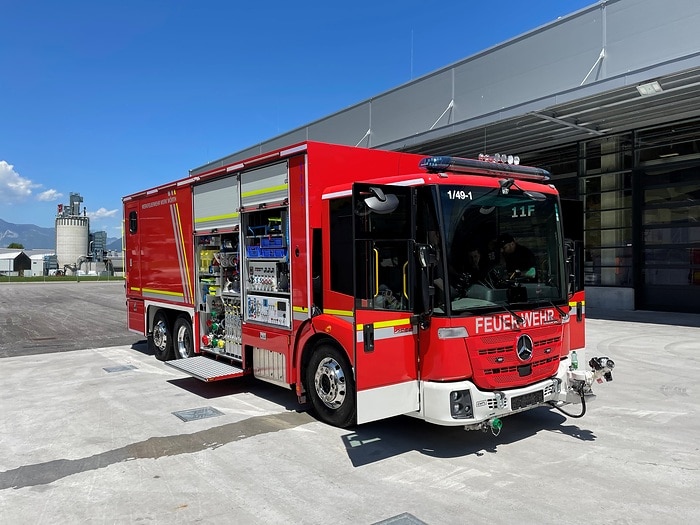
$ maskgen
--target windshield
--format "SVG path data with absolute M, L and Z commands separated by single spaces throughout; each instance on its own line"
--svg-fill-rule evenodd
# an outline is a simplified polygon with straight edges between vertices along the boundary
M 438 254 L 438 263 L 434 314 L 448 313 L 457 314 L 492 308 L 502 308 L 517 304 L 519 308 L 546 303 L 561 303 L 567 296 L 558 198 L 554 195 L 537 193 L 528 195 L 515 185 L 504 196 L 499 189 L 464 186 L 437 186 L 437 215 L 441 224 Z

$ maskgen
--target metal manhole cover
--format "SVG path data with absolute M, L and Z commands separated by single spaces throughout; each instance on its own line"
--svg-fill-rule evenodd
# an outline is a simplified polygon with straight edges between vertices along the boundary
M 185 422 L 203 419 L 211 417 L 215 417 L 223 415 L 223 413 L 217 410 L 212 407 L 203 407 L 175 412 L 171 413 Z
M 106 367 L 102 369 L 108 373 L 111 373 L 137 369 L 138 368 L 133 365 L 123 365 L 121 366 Z
M 409 513 L 402 513 L 402 514 L 377 522 L 372 525 L 427 525 L 426 523 Z

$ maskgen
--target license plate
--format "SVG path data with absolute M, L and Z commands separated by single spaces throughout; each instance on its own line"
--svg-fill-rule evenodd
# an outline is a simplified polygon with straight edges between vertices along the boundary
M 514 397 L 511 401 L 511 410 L 518 410 L 526 407 L 543 403 L 544 399 L 544 391 L 538 391 Z

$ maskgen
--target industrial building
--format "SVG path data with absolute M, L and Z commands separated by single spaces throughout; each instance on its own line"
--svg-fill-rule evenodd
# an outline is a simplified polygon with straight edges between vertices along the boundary
M 115 260 L 123 258 L 122 254 L 107 254 L 107 234 L 103 231 L 90 233 L 90 224 L 85 207 L 81 213 L 82 196 L 77 193 L 70 193 L 68 205 L 59 204 L 55 221 L 56 241 L 56 267 L 61 273 L 84 275 L 100 275 L 105 274 L 114 275 L 115 269 Z M 123 272 L 123 265 L 120 261 L 117 265 Z
M 700 298 L 700 76 L 700 4 L 694 0 L 602 0 L 555 21 L 328 116 L 191 171 L 192 175 L 273 149 L 305 140 L 314 140 L 435 155 L 476 156 L 480 153 L 517 153 L 525 164 L 548 168 L 563 198 L 582 200 L 584 207 L 587 305 L 611 308 L 697 312 Z
M 0 249 L 0 276 L 23 276 L 31 273 L 32 262 L 30 258 L 23 250 L 15 249 Z

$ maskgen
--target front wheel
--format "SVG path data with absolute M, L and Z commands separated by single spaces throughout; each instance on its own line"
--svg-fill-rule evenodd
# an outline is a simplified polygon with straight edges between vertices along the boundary
M 172 359 L 173 349 L 170 328 L 170 323 L 167 314 L 161 310 L 155 314 L 153 328 L 150 336 L 148 340 L 150 348 L 157 360 L 164 361 Z
M 192 327 L 189 316 L 185 315 L 181 315 L 176 320 L 173 330 L 173 334 L 174 354 L 176 359 L 186 358 L 194 356 L 194 345 Z
M 344 353 L 329 344 L 323 344 L 314 350 L 306 371 L 306 384 L 314 410 L 320 419 L 329 424 L 342 428 L 346 428 L 355 424 L 356 415 L 355 387 L 351 368 Z

